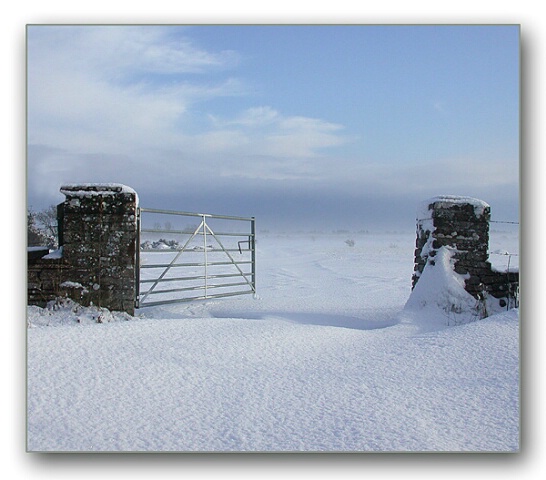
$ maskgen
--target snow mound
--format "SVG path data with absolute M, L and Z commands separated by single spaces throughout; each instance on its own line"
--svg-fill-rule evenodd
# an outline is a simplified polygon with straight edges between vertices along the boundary
M 459 325 L 480 319 L 485 316 L 481 304 L 465 290 L 465 276 L 455 273 L 453 266 L 453 256 L 456 250 L 446 246 L 439 249 L 434 257 L 430 257 L 404 308 L 405 313 L 414 312 L 421 322 L 432 322 L 446 325 Z
M 95 306 L 85 307 L 67 298 L 60 298 L 49 302 L 45 308 L 34 306 L 27 306 L 27 328 L 57 326 L 98 324 L 103 323 L 109 323 L 133 320 L 135 318 L 124 312 L 111 311 L 105 308 Z

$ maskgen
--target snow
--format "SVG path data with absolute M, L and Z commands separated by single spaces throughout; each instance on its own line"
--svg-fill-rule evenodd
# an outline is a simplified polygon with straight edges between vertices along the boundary
M 450 250 L 439 250 L 434 270 L 427 267 L 412 294 L 411 285 L 415 232 L 380 234 L 347 234 L 257 235 L 258 297 L 246 296 L 144 308 L 135 317 L 94 307 L 85 308 L 68 301 L 53 303 L 48 308 L 28 307 L 27 443 L 29 451 L 244 452 L 511 452 L 519 451 L 519 310 L 507 310 L 477 321 L 452 321 L 467 313 L 468 297 L 458 276 L 450 272 Z M 448 295 L 460 307 L 447 315 L 437 303 L 440 294 Z M 505 234 L 494 248 L 515 251 L 518 236 Z
M 62 283 L 61 282 L 60 287 L 69 288 L 85 289 L 81 283 L 77 282 L 70 281 L 66 281 Z
M 431 198 L 421 203 L 421 205 L 418 210 L 418 219 L 426 219 L 431 218 L 432 211 L 429 209 L 429 205 L 436 204 L 438 208 L 445 208 L 455 204 L 468 204 L 472 205 L 476 216 L 482 216 L 486 208 L 490 208 L 490 205 L 482 200 L 467 196 L 445 195 L 440 195 Z
M 79 183 L 75 184 L 66 184 L 61 187 L 61 192 L 73 194 L 75 192 L 80 192 L 83 194 L 90 194 L 98 192 L 105 192 L 109 191 L 113 192 L 132 193 L 136 193 L 134 189 L 123 184 L 117 183 Z
M 118 183 L 82 183 L 80 184 L 68 184 L 61 186 L 60 191 L 63 195 L 68 195 L 72 197 L 85 197 L 101 195 L 112 195 L 120 193 L 134 194 L 138 204 L 138 194 L 134 189 L 126 185 Z
M 465 276 L 455 273 L 453 267 L 453 256 L 456 250 L 445 246 L 437 250 L 436 256 L 429 260 L 405 306 L 405 310 L 419 313 L 422 322 L 425 317 L 430 318 L 432 323 L 445 322 L 449 325 L 463 324 L 480 319 L 483 315 L 479 304 L 465 289 Z
M 43 257 L 45 259 L 59 259 L 63 257 L 63 248 L 61 245 L 61 247 L 57 249 L 52 251 L 48 254 Z

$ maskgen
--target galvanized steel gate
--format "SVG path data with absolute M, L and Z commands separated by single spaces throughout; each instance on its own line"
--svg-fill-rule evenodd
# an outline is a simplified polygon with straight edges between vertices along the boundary
M 138 208 L 139 251 L 137 257 L 137 289 L 135 303 L 136 308 L 205 299 L 256 293 L 256 257 L 255 218 L 192 213 L 175 211 Z M 183 225 L 189 218 L 195 222 L 188 225 Z

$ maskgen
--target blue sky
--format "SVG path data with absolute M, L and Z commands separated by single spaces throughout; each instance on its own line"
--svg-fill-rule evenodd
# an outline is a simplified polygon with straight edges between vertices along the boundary
M 261 228 L 337 229 L 412 228 L 419 202 L 439 194 L 470 195 L 489 202 L 495 219 L 517 221 L 519 173 L 519 27 L 515 25 L 479 26 L 378 25 L 300 26 L 33 26 L 27 28 L 27 158 L 28 204 L 36 209 L 62 201 L 60 185 L 75 182 L 121 182 L 138 191 L 142 206 L 224 214 L 256 216 Z

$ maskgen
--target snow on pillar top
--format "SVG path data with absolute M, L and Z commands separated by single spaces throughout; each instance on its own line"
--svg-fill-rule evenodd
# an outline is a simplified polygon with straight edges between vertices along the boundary
M 421 204 L 418 213 L 418 219 L 425 219 L 432 218 L 434 210 L 445 210 L 456 206 L 461 207 L 467 205 L 472 206 L 475 217 L 480 217 L 490 212 L 490 205 L 483 201 L 472 197 L 465 196 L 445 195 L 432 197 Z
M 60 192 L 67 196 L 84 196 L 107 195 L 111 195 L 125 193 L 137 195 L 135 190 L 123 184 L 111 183 L 83 183 L 81 184 L 69 184 L 61 186 Z

